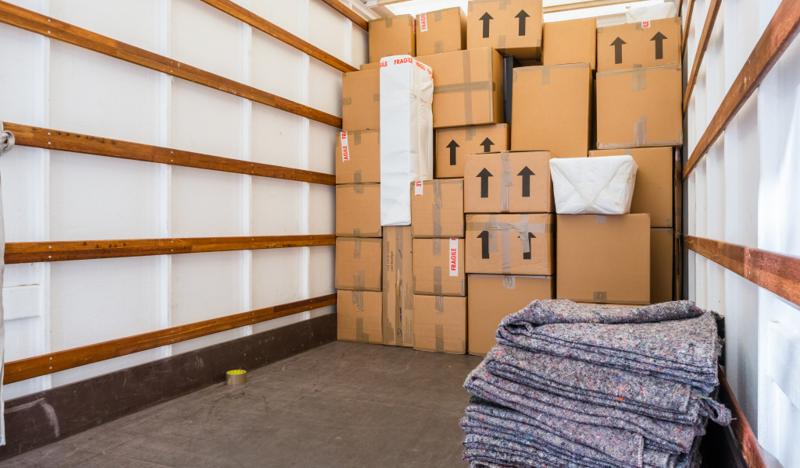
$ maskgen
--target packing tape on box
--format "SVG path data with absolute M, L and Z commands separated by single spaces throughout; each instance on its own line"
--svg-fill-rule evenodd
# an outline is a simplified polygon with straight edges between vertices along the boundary
M 473 121 L 472 102 L 472 92 L 470 88 L 464 92 L 464 115 L 466 123 L 471 124 Z M 464 84 L 471 84 L 472 79 L 471 76 L 471 62 L 470 51 L 462 53 L 462 64 L 464 76 Z
M 343 97 L 342 100 L 342 105 L 345 106 L 352 105 L 352 97 L 348 97 Z
M 363 313 L 364 311 L 364 298 L 363 291 L 357 290 L 351 292 L 351 301 L 353 306 L 356 311 Z
M 510 190 L 513 183 L 513 178 L 509 160 L 510 154 L 505 152 L 500 155 L 501 165 L 500 193 L 501 213 L 506 213 L 510 211 Z
M 380 95 L 379 93 L 375 93 L 374 95 L 373 93 L 373 102 L 380 102 Z
M 631 71 L 632 75 L 632 91 L 637 92 L 647 89 L 646 69 L 638 64 L 634 65 Z
M 369 336 L 364 330 L 364 319 L 360 317 L 356 318 L 355 337 L 356 341 L 361 342 L 365 342 L 365 343 L 369 342 Z
M 504 276 L 502 279 L 502 283 L 505 288 L 508 289 L 515 289 L 516 277 L 514 276 Z
M 352 136 L 352 142 L 349 144 L 355 145 L 359 145 L 361 144 L 362 136 L 362 131 L 354 131 L 352 132 L 348 132 L 348 141 Z
M 361 250 L 362 246 L 361 243 L 362 243 L 361 239 L 357 238 L 356 238 L 354 239 L 353 240 L 354 244 L 353 251 L 353 259 L 357 259 L 361 257 Z
M 502 49 L 506 47 L 506 35 L 504 34 L 498 34 L 497 37 L 497 49 Z
M 598 302 L 606 302 L 607 300 L 607 291 L 594 291 L 592 295 L 593 299 L 593 301 Z
M 501 249 L 502 254 L 501 259 L 501 269 L 503 273 L 509 273 L 511 268 L 510 259 L 510 241 L 511 231 L 507 230 L 499 231 L 502 240 Z M 490 233 L 490 239 L 492 237 Z
M 432 243 L 432 256 L 437 256 L 441 255 L 441 245 L 439 239 L 431 239 Z
M 634 127 L 634 134 L 635 146 L 644 146 L 647 138 L 647 116 L 642 116 L 635 122 Z
M 434 53 L 443 53 L 444 51 L 444 43 L 442 40 L 438 40 L 434 42 Z
M 506 10 L 511 0 L 469 0 L 469 10 L 471 11 L 474 6 L 485 3 L 492 3 L 497 4 L 499 10 Z
M 434 301 L 435 309 L 437 312 L 442 313 L 444 312 L 444 296 L 438 295 L 434 297 Z
M 393 26 L 393 17 L 388 17 L 384 18 L 384 23 L 387 29 L 388 28 L 392 28 Z
M 442 270 L 441 266 L 434 266 L 432 274 L 433 282 L 433 294 L 440 295 L 442 294 Z
M 467 127 L 465 131 L 465 140 L 468 141 L 472 141 L 475 137 L 477 135 L 477 131 L 476 127 Z
M 365 272 L 362 270 L 358 270 L 353 273 L 353 288 L 359 290 L 363 289 L 365 284 L 364 275 L 365 277 Z
M 444 328 L 443 324 L 435 324 L 435 348 L 436 352 L 444 352 Z
M 442 226 L 441 225 L 442 192 L 441 183 L 440 181 L 436 180 L 432 181 L 434 196 L 432 211 L 433 237 L 441 237 Z M 433 243 L 437 245 L 437 242 Z
M 540 67 L 541 71 L 541 79 L 540 84 L 544 86 L 545 85 L 549 85 L 551 80 L 551 67 L 547 66 L 542 66 Z
M 360 184 L 353 184 L 353 189 L 355 193 L 362 194 L 364 191 L 364 186 Z
M 359 184 L 362 182 L 363 178 L 362 171 L 361 169 L 358 169 L 353 172 L 353 181 L 355 184 Z
M 515 231 L 520 239 L 523 253 L 530 253 L 530 245 L 528 241 L 528 233 L 546 233 L 551 232 L 551 225 L 542 223 L 529 224 L 527 216 L 521 221 L 517 223 L 499 222 L 496 220 L 495 215 L 491 215 L 488 222 L 478 222 L 472 221 L 466 224 L 469 231 L 488 231 L 490 234 L 490 251 L 496 250 L 492 246 L 493 237 L 490 232 L 497 231 L 504 233 Z
M 443 12 L 442 10 L 438 10 L 431 13 L 431 14 L 435 22 L 440 22 L 443 18 Z

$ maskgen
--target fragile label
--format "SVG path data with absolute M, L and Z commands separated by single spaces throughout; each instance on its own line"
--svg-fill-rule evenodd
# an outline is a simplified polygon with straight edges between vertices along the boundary
M 414 192 L 415 196 L 422 196 L 423 194 L 423 181 L 419 180 L 418 180 L 414 182 Z
M 350 160 L 349 150 L 348 137 L 347 132 L 340 132 L 341 154 L 342 162 L 346 162 Z
M 459 272 L 458 257 L 458 238 L 450 238 L 449 243 L 449 276 L 454 277 L 458 276 Z
M 427 32 L 428 30 L 427 14 L 420 14 L 419 17 L 420 32 Z
M 641 23 L 641 28 L 644 29 L 649 29 L 651 26 L 651 21 L 649 20 L 643 20 Z

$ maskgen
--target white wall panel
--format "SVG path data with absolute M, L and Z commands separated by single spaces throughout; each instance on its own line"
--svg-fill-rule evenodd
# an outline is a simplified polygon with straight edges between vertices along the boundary
M 331 246 L 310 247 L 309 284 L 309 294 L 313 297 L 334 293 L 334 260 L 335 248 Z
M 257 162 L 299 168 L 303 168 L 303 158 L 301 154 L 301 142 L 305 139 L 304 124 L 304 118 L 277 109 L 254 103 L 251 117 L 252 125 L 251 148 L 252 160 Z
M 348 36 L 352 23 L 342 15 L 329 6 L 325 4 L 320 0 L 309 0 L 308 9 L 309 20 L 308 37 L 308 41 L 323 50 L 338 57 L 349 57 L 350 53 L 350 39 Z
M 352 49 L 351 62 L 354 66 L 359 67 L 363 64 L 368 62 L 368 33 L 357 26 L 353 25 L 351 37 L 352 43 Z
M 302 87 L 304 83 L 304 70 L 306 59 L 305 55 L 294 48 L 255 29 L 253 36 L 250 58 L 252 66 L 252 74 L 251 81 L 253 86 L 292 100 L 298 101 L 302 95 Z
M 2 179 L 2 192 L 5 241 L 10 242 L 28 241 L 41 239 L 42 198 L 33 194 L 42 194 L 44 182 L 42 177 L 42 173 L 45 162 L 45 155 L 43 150 L 32 148 L 16 147 L 14 151 L 4 154 L 0 160 L 0 175 Z
M 309 64 L 309 75 L 315 77 L 309 83 L 309 105 L 332 114 L 339 116 L 341 115 L 341 98 L 342 76 L 341 72 L 321 62 L 312 59 Z
M 50 16 L 58 19 L 126 43 L 152 51 L 157 51 L 159 38 L 158 17 L 160 0 L 49 0 Z
M 331 174 L 335 173 L 335 167 L 334 158 L 330 155 L 335 155 L 338 138 L 339 130 L 330 126 L 316 122 L 311 121 L 309 127 L 309 137 L 308 141 L 309 149 L 309 154 L 308 169 Z
M 240 4 L 282 28 L 302 38 L 307 40 L 306 27 L 306 19 L 308 11 L 308 0 L 292 0 L 290 5 L 284 0 L 239 0 L 235 2 Z
M 330 186 L 325 186 L 315 185 L 310 187 L 309 202 L 309 232 L 313 234 L 331 234 L 335 232 L 335 188 Z
M 173 237 L 208 236 L 225 236 L 242 235 L 242 220 L 243 212 L 241 194 L 242 175 L 190 168 L 174 167 L 172 171 L 171 194 L 171 223 Z
M 178 79 L 174 79 L 172 85 L 170 119 L 171 145 L 180 149 L 234 158 L 241 158 L 242 145 L 240 136 L 242 125 L 242 99 L 232 95 Z
M 297 182 L 263 178 L 253 178 L 252 189 L 252 223 L 254 235 L 287 235 L 300 233 L 303 229 L 303 219 L 304 215 L 303 200 L 304 189 L 303 184 Z
M 291 248 L 287 249 L 278 249 L 253 251 L 253 308 L 261 308 L 296 301 L 303 299 L 303 289 L 306 282 L 304 262 L 306 261 L 306 248 Z
M 48 42 L 44 39 L 37 36 L 32 38 L 31 33 L 0 23 L 0 55 L 7 64 L 14 64 L 14 66 L 0 66 L 0 83 L 13 85 L 0 86 L 0 119 L 13 122 L 37 124 L 42 124 L 44 117 L 42 111 L 46 94 L 42 92 L 47 82 L 47 64 L 43 57 L 43 51 L 49 48 Z

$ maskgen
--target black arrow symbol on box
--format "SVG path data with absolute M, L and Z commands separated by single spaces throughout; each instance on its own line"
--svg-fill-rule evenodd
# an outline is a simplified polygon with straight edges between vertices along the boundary
M 482 27 L 483 27 L 482 32 L 482 37 L 484 38 L 488 38 L 489 36 L 490 20 L 494 19 L 493 18 L 488 12 L 486 12 L 478 19 L 483 22 Z
M 615 64 L 619 64 L 622 63 L 622 45 L 627 43 L 619 37 L 615 37 L 617 38 L 610 44 L 615 48 Z
M 482 259 L 490 259 L 489 252 L 489 232 L 484 229 L 477 237 L 483 240 L 481 246 L 482 254 Z
M 651 41 L 655 41 L 655 60 L 663 59 L 663 41 L 668 38 L 659 31 L 651 39 Z
M 518 36 L 525 36 L 526 32 L 526 20 L 530 15 L 524 10 L 520 10 L 518 14 L 514 17 L 519 19 Z
M 526 166 L 517 174 L 522 177 L 522 197 L 530 197 L 530 177 L 536 174 Z
M 488 178 L 493 176 L 485 167 L 478 173 L 477 177 L 481 178 L 481 198 L 488 198 L 488 186 L 489 180 Z
M 449 161 L 451 166 L 455 166 L 456 164 L 456 150 L 459 146 L 455 140 L 451 140 L 446 147 L 449 148 Z
M 528 252 L 523 252 L 523 259 L 528 260 L 530 260 L 532 257 L 531 239 L 535 239 L 536 237 L 534 234 L 529 232 L 528 235 Z
M 490 152 L 491 150 L 491 146 L 494 144 L 492 140 L 487 137 L 480 143 L 483 147 L 483 152 Z

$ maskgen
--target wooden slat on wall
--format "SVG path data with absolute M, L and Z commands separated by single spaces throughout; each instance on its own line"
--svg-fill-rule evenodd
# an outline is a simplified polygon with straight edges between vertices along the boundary
M 192 339 L 277 318 L 336 304 L 336 294 L 330 294 L 300 301 L 250 311 L 194 323 L 121 338 L 99 343 L 5 363 L 4 383 L 8 384 L 109 359 Z
M 344 5 L 341 1 L 337 0 L 322 0 L 322 1 L 341 14 L 349 19 L 355 24 L 366 31 L 369 29 L 369 25 L 368 21 L 361 17 L 360 15 L 350 8 Z
M 251 11 L 240 6 L 230 0 L 202 0 L 207 4 L 243 22 L 264 33 L 289 45 L 306 54 L 343 72 L 353 71 L 357 70 L 357 68 L 324 51 L 299 37 L 294 35 Z
M 783 0 L 735 80 L 726 94 L 706 129 L 698 141 L 688 160 L 684 170 L 684 178 L 688 177 L 696 166 L 746 101 L 752 94 L 795 36 L 800 28 L 800 1 L 794 0 Z
M 748 420 L 739 404 L 723 370 L 721 368 L 719 372 L 722 390 L 721 395 L 724 403 L 728 406 L 731 411 L 733 418 L 731 422 L 731 427 L 739 445 L 743 459 L 749 468 L 765 468 L 766 464 L 761 454 L 757 440 Z
M 342 126 L 341 118 L 323 111 L 290 100 L 256 88 L 189 65 L 73 25 L 8 3 L 0 0 L 0 22 L 40 34 L 46 37 L 58 40 L 170 75 L 275 108 L 338 128 Z
M 228 158 L 180 150 L 172 148 L 154 146 L 101 137 L 66 132 L 60 130 L 36 127 L 8 122 L 4 122 L 5 129 L 14 132 L 17 145 L 43 148 L 126 159 L 174 165 L 226 172 L 328 185 L 335 185 L 335 176 L 318 172 Z
M 708 7 L 706 19 L 703 28 L 698 44 L 693 63 L 686 86 L 684 94 L 683 109 L 685 113 L 687 110 L 698 75 L 701 64 L 705 55 L 721 4 L 721 0 L 710 0 Z
M 683 25 L 682 42 L 682 46 L 681 51 L 684 52 L 687 45 L 688 37 L 691 25 L 695 3 L 695 0 L 689 0 L 687 8 L 687 12 L 685 18 L 685 22 Z

